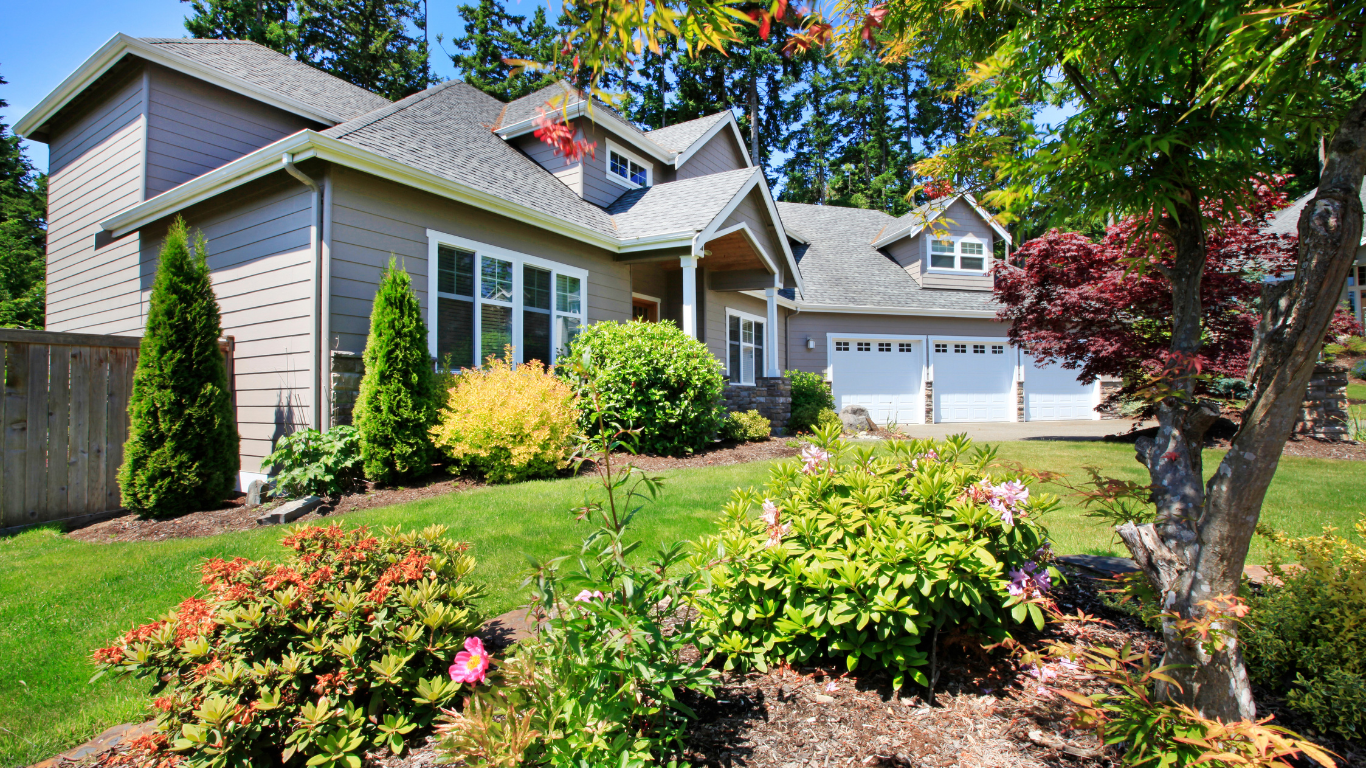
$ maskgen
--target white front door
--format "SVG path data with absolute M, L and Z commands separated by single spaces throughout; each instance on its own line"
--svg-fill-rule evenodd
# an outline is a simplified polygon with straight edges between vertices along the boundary
M 831 365 L 832 387 L 836 411 L 853 404 L 867 409 L 874 423 L 884 427 L 890 424 L 916 424 L 924 422 L 923 375 L 923 342 L 871 337 L 836 337 L 833 341 Z
M 1026 419 L 1030 421 L 1059 420 L 1082 420 L 1099 419 L 1099 413 L 1094 409 L 1099 402 L 1098 392 L 1099 382 L 1083 385 L 1077 380 L 1077 371 L 1064 368 L 1057 362 L 1039 366 L 1027 354 L 1024 358 L 1023 384 L 1025 396 L 1025 407 Z
M 998 343 L 987 341 L 978 342 L 931 338 L 932 352 L 934 415 L 936 422 L 993 422 L 1012 421 L 1013 403 L 1014 351 L 1004 340 Z

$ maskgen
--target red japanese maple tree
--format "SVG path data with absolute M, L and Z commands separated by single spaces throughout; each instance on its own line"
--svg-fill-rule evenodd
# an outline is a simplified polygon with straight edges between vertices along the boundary
M 1166 274 L 1173 254 L 1157 240 L 1141 241 L 1134 236 L 1141 222 L 1130 218 L 1110 227 L 1099 243 L 1077 233 L 1053 230 L 1022 245 L 1008 264 L 997 262 L 994 296 L 1001 306 L 997 318 L 1010 324 L 1009 338 L 1040 360 L 1060 360 L 1065 367 L 1078 370 L 1083 383 L 1104 375 L 1123 378 L 1127 391 L 1165 367 L 1171 345 L 1172 289 Z M 1204 339 L 1194 362 L 1203 373 L 1234 378 L 1244 377 L 1258 318 L 1255 306 L 1264 276 L 1294 272 L 1296 256 L 1296 237 L 1264 233 L 1261 228 L 1275 211 L 1287 203 L 1279 177 L 1259 186 L 1256 205 L 1241 212 L 1238 221 L 1226 222 L 1208 237 L 1200 298 Z

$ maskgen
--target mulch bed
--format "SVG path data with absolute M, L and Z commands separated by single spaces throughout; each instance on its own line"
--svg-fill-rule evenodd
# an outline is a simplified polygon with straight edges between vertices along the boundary
M 1293 457 L 1317 458 L 1362 461 L 1366 461 L 1366 444 L 1350 441 L 1332 441 L 1304 435 L 1292 435 L 1285 445 L 1283 455 Z M 1220 418 L 1207 434 L 1204 447 L 1225 449 L 1229 448 L 1238 427 L 1237 423 L 1227 418 Z M 1103 438 L 1106 442 L 1135 442 L 1139 437 L 1156 435 L 1158 428 L 1154 426 L 1135 430 L 1120 434 L 1108 435 Z
M 87 542 L 150 541 L 215 535 L 259 527 L 257 520 L 264 512 L 281 502 L 271 502 L 254 508 L 245 506 L 245 494 L 236 494 L 219 509 L 195 512 L 171 518 L 145 518 L 133 513 L 128 513 L 74 530 L 67 534 L 71 538 Z M 370 509 L 440 496 L 484 485 L 479 481 L 469 478 L 437 475 L 424 483 L 401 487 L 378 487 L 371 484 L 363 491 L 325 500 L 323 504 L 298 519 L 305 522 L 314 521 L 359 510 Z
M 1114 750 L 1103 750 L 1092 733 L 1071 729 L 1071 706 L 1047 687 L 1061 687 L 1086 693 L 1098 691 L 1097 684 L 1081 672 L 1064 670 L 1046 687 L 1003 654 L 983 652 L 972 642 L 941 645 L 942 667 L 934 706 L 926 702 L 928 692 L 918 687 L 893 692 L 887 675 L 876 673 L 845 674 L 842 666 L 774 669 L 767 673 L 724 673 L 714 699 L 691 696 L 685 700 L 699 713 L 688 734 L 682 763 L 729 768 L 817 768 L 879 766 L 886 768 L 1068 768 L 1116 767 L 1120 763 Z M 1162 643 L 1136 619 L 1103 606 L 1097 594 L 1109 584 L 1078 574 L 1054 593 L 1065 612 L 1080 610 L 1106 620 L 1107 624 L 1050 624 L 1043 634 L 1023 639 L 1037 646 L 1053 639 L 1073 645 L 1119 647 L 1125 643 L 1160 658 Z M 1315 735 L 1297 715 L 1284 711 L 1280 702 L 1259 692 L 1259 712 L 1336 752 L 1344 768 L 1366 768 L 1366 745 Z M 440 764 L 430 735 L 397 758 L 384 751 L 370 754 L 365 764 L 379 768 L 427 768 Z M 126 742 L 76 761 L 51 762 L 59 768 L 129 765 Z
M 769 438 L 765 440 L 742 443 L 730 441 L 717 442 L 700 452 L 684 457 L 620 454 L 614 457 L 614 462 L 618 459 L 628 461 L 640 469 L 652 472 L 675 469 L 730 465 L 794 457 L 799 454 L 804 441 L 792 438 Z

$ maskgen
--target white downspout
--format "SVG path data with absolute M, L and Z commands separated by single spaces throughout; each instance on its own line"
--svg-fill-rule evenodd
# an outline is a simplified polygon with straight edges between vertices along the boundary
M 310 356 L 310 371 L 312 398 L 309 425 L 315 429 L 322 429 L 321 416 L 322 412 L 321 401 L 322 390 L 320 358 L 323 348 L 320 323 L 322 319 L 319 305 L 322 293 L 320 289 L 322 265 L 320 250 L 321 244 L 321 201 L 322 191 L 316 182 L 297 168 L 292 153 L 283 153 L 282 164 L 287 172 L 311 190 L 311 205 L 313 215 L 310 222 L 310 255 L 313 268 L 312 291 L 310 314 L 312 328 Z

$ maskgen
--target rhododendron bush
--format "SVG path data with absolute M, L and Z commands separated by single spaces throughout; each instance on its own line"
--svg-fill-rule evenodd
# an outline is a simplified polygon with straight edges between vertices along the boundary
M 1056 498 L 1031 492 L 1024 478 L 994 470 L 992 449 L 974 448 L 964 435 L 942 441 L 889 441 L 881 453 L 870 447 L 851 448 L 833 427 L 819 432 L 797 461 L 776 465 L 764 491 L 738 490 L 725 509 L 720 533 L 702 539 L 693 561 L 710 589 L 697 595 L 702 648 L 727 665 L 764 669 L 775 663 L 801 664 L 818 657 L 840 658 L 850 668 L 886 667 L 898 687 L 909 679 L 929 686 L 928 668 L 940 631 L 998 643 L 1023 621 L 1043 627 L 1045 594 L 1058 576 L 1040 517 L 1058 504 Z
M 431 721 L 440 707 L 452 705 L 464 687 L 447 668 L 480 621 L 473 604 L 481 591 L 467 580 L 475 564 L 465 545 L 446 539 L 441 525 L 408 534 L 389 529 L 377 537 L 363 527 L 347 530 L 335 525 L 297 529 L 281 541 L 293 553 L 283 562 L 210 559 L 202 566 L 204 593 L 185 600 L 162 619 L 132 629 L 108 647 L 93 653 L 100 672 L 153 680 L 157 726 L 191 766 L 230 766 L 275 763 L 360 766 L 360 754 L 377 746 L 401 752 L 406 734 Z

